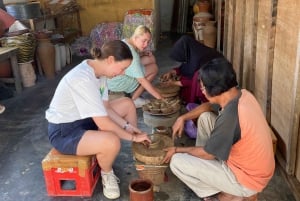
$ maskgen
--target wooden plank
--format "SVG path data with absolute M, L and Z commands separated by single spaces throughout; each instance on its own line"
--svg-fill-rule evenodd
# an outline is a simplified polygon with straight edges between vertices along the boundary
M 234 42 L 232 59 L 232 63 L 234 68 L 236 72 L 238 83 L 242 83 L 243 76 L 242 78 L 243 66 L 241 65 L 243 58 L 243 53 L 242 48 L 243 50 L 244 36 L 244 29 L 245 9 L 245 1 L 247 0 L 238 0 L 240 1 L 236 1 L 235 7 L 234 24 L 234 30 L 233 28 L 234 34 Z
M 254 93 L 263 110 L 264 114 L 266 114 L 267 101 L 268 81 L 269 76 L 268 72 L 269 62 L 270 40 L 270 32 L 272 24 L 272 0 L 266 0 L 264 1 L 259 1 L 258 4 L 257 32 L 256 55 L 256 62 L 255 67 L 256 65 L 255 76 L 255 88 Z
M 272 125 L 280 136 L 278 143 L 278 148 L 285 158 L 286 162 L 285 166 L 286 170 L 289 174 L 294 174 L 295 168 L 296 158 L 300 159 L 299 154 L 297 157 L 297 144 L 299 136 L 300 94 L 300 84 L 299 80 L 300 74 L 300 67 L 299 63 L 300 57 L 300 26 L 298 20 L 300 17 L 299 9 L 300 4 L 298 0 L 278 0 L 275 45 L 273 69 L 273 76 L 271 104 L 271 123 Z
M 235 0 L 229 0 L 225 1 L 225 10 L 224 33 L 224 54 L 226 58 L 230 61 L 232 61 L 232 49 L 234 46 L 234 31 L 233 33 L 234 24 Z
M 257 15 L 258 5 L 257 1 L 246 1 L 245 4 L 245 19 L 244 21 L 245 25 L 244 30 L 245 28 L 244 34 L 243 63 L 242 62 L 243 70 L 243 82 L 241 83 L 243 88 L 247 88 L 249 91 L 253 92 L 255 87 L 255 73 L 256 53 L 255 55 L 256 49 L 256 37 L 257 25 L 256 27 L 257 21 Z
M 213 5 L 216 5 L 216 9 L 217 23 L 217 42 L 216 49 L 219 51 L 221 51 L 221 39 L 222 35 L 221 32 L 223 28 L 222 25 L 222 0 L 216 0 L 217 2 Z

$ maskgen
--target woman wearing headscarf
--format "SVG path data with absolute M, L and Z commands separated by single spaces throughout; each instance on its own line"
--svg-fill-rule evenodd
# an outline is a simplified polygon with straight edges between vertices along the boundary
M 199 103 L 207 101 L 205 97 L 201 92 L 197 78 L 198 78 L 198 70 L 205 64 L 209 61 L 215 58 L 224 56 L 215 49 L 206 46 L 202 44 L 196 40 L 192 37 L 187 35 L 183 35 L 176 41 L 171 50 L 170 54 L 170 58 L 176 61 L 181 63 L 179 67 L 175 68 L 161 76 L 161 80 L 169 80 L 166 82 L 170 85 L 175 85 L 181 87 L 180 96 L 184 102 L 189 103 Z M 179 77 L 179 80 L 172 80 L 171 77 Z

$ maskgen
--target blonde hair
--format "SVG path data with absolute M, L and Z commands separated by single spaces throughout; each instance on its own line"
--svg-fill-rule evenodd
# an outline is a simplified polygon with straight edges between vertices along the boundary
M 150 30 L 147 26 L 143 25 L 139 25 L 138 28 L 137 26 L 132 36 L 133 37 L 140 36 L 146 33 L 149 33 L 151 36 L 151 32 Z

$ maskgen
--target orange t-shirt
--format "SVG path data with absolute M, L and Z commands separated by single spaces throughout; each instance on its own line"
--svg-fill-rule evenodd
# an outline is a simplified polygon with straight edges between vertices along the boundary
M 238 115 L 241 132 L 241 139 L 232 146 L 227 163 L 228 165 L 234 173 L 238 181 L 243 185 L 259 192 L 263 190 L 273 175 L 275 167 L 275 162 L 274 158 L 272 141 L 270 129 L 259 104 L 252 94 L 245 90 L 242 90 L 242 94 L 238 102 Z

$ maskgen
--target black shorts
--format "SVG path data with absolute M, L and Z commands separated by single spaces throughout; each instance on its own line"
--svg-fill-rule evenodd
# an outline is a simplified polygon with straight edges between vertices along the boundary
M 86 119 L 78 120 L 74 122 L 57 124 L 51 123 L 49 121 L 48 128 L 48 135 L 50 142 L 55 149 L 64 154 L 69 154 L 76 155 L 77 147 L 80 140 L 85 132 L 89 130 L 98 130 L 98 129 L 92 118 L 88 118 Z

